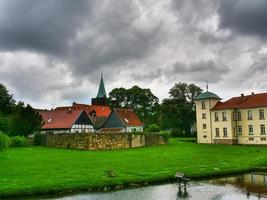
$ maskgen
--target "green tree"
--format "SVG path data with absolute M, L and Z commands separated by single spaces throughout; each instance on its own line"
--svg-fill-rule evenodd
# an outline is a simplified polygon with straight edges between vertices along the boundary
M 2 113 L 4 115 L 8 115 L 12 112 L 15 105 L 15 101 L 12 96 L 4 85 L 0 83 L 0 114 Z
M 42 118 L 39 114 L 39 113 L 34 110 L 29 104 L 25 106 L 23 102 L 20 102 L 15 106 L 14 111 L 10 116 L 9 125 L 9 134 L 13 136 L 19 135 L 26 136 L 33 133 L 37 131 L 41 128 Z
M 109 94 L 109 103 L 112 108 L 130 108 L 134 109 L 137 114 L 144 123 L 147 124 L 158 123 L 159 100 L 158 99 L 151 91 L 150 89 L 141 88 L 137 86 L 133 86 L 133 87 L 129 89 L 121 88 L 116 88 L 112 90 Z
M 160 120 L 162 128 L 167 129 L 177 129 L 181 131 L 183 133 L 190 133 L 191 129 L 191 127 L 195 122 L 195 106 L 194 102 L 196 98 L 202 91 L 199 87 L 194 84 L 180 83 L 173 85 L 175 86 L 170 89 L 169 95 L 170 93 L 170 97 L 168 99 L 164 99 L 162 104 L 161 107 L 161 113 Z

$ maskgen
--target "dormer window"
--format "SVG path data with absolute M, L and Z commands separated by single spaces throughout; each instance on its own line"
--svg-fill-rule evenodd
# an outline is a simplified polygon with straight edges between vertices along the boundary
M 53 118 L 49 118 L 47 122 L 48 123 L 52 122 Z
M 125 122 L 128 123 L 129 123 L 128 119 L 124 118 Z

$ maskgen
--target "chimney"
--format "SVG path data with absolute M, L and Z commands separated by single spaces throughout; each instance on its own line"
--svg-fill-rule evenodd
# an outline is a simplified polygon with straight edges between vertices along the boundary
M 244 93 L 242 93 L 241 96 L 242 99 L 244 97 Z
M 254 92 L 252 92 L 251 95 L 254 95 Z

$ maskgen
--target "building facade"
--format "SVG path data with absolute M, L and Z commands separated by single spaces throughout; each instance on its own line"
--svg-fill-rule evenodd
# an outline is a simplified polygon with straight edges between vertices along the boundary
M 241 96 L 232 98 L 224 102 L 220 102 L 221 98 L 212 92 L 206 91 L 200 95 L 196 100 L 196 108 L 197 130 L 198 143 L 221 144 L 256 144 L 267 145 L 266 127 L 267 125 L 267 93 L 246 95 L 241 94 Z
M 143 132 L 143 129 L 144 125 L 140 120 L 136 114 L 132 109 L 114 109 L 103 125 L 99 132 Z

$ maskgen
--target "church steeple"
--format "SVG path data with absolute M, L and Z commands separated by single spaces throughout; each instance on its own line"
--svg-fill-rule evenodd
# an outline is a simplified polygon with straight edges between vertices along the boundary
M 96 98 L 92 98 L 92 105 L 96 105 L 105 106 L 107 105 L 107 98 L 104 82 L 102 73 L 101 72 L 101 76 L 98 92 Z
M 101 76 L 100 83 L 97 95 L 97 98 L 100 98 L 107 97 L 104 83 L 103 79 L 103 75 L 101 71 Z

